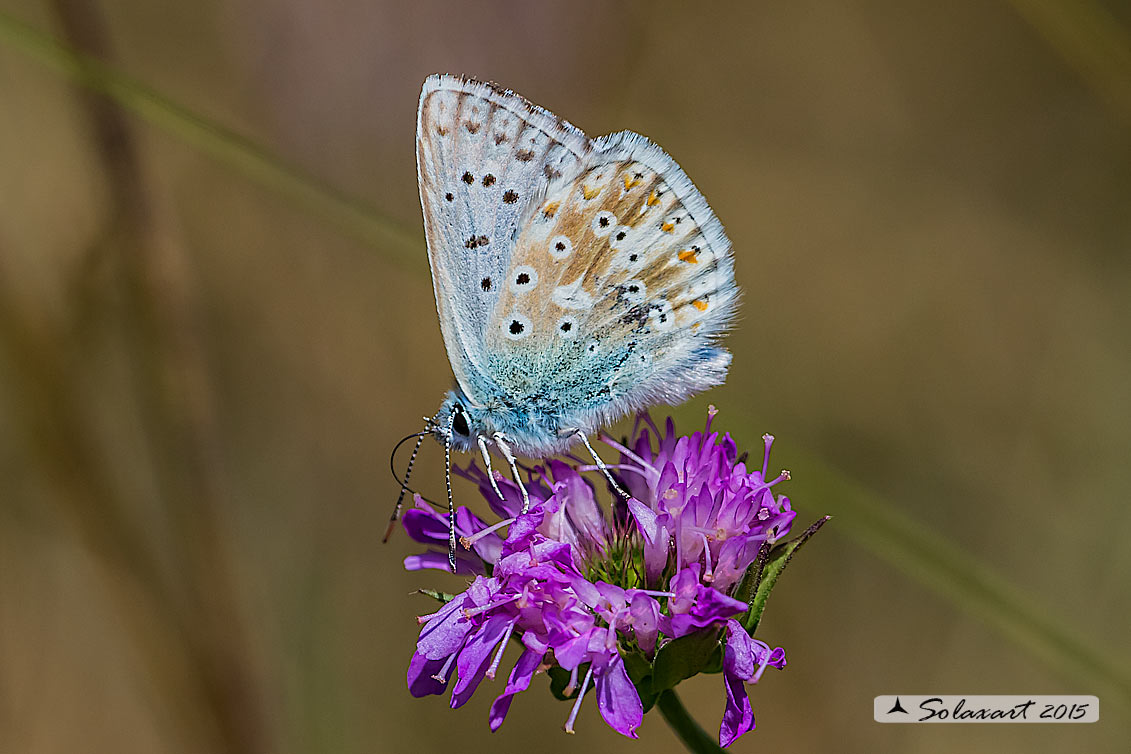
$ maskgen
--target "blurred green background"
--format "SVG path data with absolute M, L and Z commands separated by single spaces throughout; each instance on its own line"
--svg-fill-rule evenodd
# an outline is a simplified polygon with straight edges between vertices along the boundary
M 801 521 L 836 516 L 783 577 L 759 634 L 788 651 L 790 665 L 750 689 L 759 726 L 734 751 L 1125 751 L 1131 730 L 1131 440 L 1131 51 L 1126 3 L 1040 0 L 932 2 L 508 3 L 101 0 L 0 1 L 0 752 L 136 752 L 681 751 L 662 719 L 649 714 L 637 743 L 616 736 L 588 703 L 573 738 L 559 732 L 568 711 L 537 679 L 498 734 L 489 734 L 485 711 L 502 683 L 486 684 L 464 709 L 409 697 L 403 679 L 417 630 L 413 616 L 433 608 L 414 588 L 459 586 L 451 576 L 403 573 L 406 537 L 379 544 L 396 488 L 387 471 L 389 448 L 434 411 L 451 378 L 439 335 L 420 224 L 414 161 L 415 110 L 420 84 L 430 72 L 463 73 L 502 82 L 595 135 L 626 128 L 646 133 L 673 154 L 709 199 L 733 240 L 745 305 L 728 343 L 735 356 L 729 383 L 674 411 L 683 428 L 699 425 L 710 402 L 744 447 L 771 431 Z M 892 726 L 871 721 L 872 696 L 896 693 L 1099 694 L 1102 722 L 1088 726 Z M 716 730 L 724 702 L 717 675 L 680 687 L 703 726 Z M 442 453 L 426 444 L 416 476 L 426 493 L 442 494 Z

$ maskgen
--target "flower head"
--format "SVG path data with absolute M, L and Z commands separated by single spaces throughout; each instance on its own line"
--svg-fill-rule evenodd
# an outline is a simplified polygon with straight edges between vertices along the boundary
M 528 471 L 529 510 L 521 514 L 522 497 L 516 482 L 496 476 L 499 498 L 485 472 L 474 464 L 456 471 L 475 483 L 501 521 L 491 526 L 462 506 L 456 511 L 456 531 L 463 545 L 457 556 L 457 572 L 475 576 L 466 590 L 450 598 L 438 611 L 420 617 L 421 633 L 407 675 L 413 695 L 443 694 L 450 687 L 452 708 L 466 703 L 484 678 L 495 678 L 511 640 L 520 648 L 504 688 L 490 708 L 490 728 L 502 725 L 514 696 L 528 687 L 534 674 L 547 669 L 560 680 L 560 696 L 575 699 L 564 726 L 571 733 L 585 696 L 592 690 L 603 719 L 618 732 L 634 738 L 646 710 L 671 680 L 658 668 L 660 655 L 677 653 L 690 642 L 703 642 L 723 671 L 726 702 L 719 742 L 725 747 L 755 725 L 745 685 L 757 681 L 766 667 L 784 667 L 784 651 L 752 638 L 741 621 L 750 609 L 747 578 L 757 560 L 764 566 L 768 547 L 788 533 L 795 515 L 787 498 L 775 496 L 773 488 L 789 474 L 766 479 L 772 437 L 766 435 L 761 469 L 748 470 L 731 437 L 712 432 L 713 406 L 704 431 L 678 437 L 670 418 L 662 432 L 645 415 L 624 444 L 605 439 L 621 456 L 612 468 L 629 499 L 614 496 L 610 515 L 606 515 L 590 482 L 582 474 L 594 468 L 553 459 Z M 405 559 L 406 569 L 447 569 L 448 519 L 417 496 L 415 508 L 404 515 L 404 527 L 412 538 L 436 548 Z

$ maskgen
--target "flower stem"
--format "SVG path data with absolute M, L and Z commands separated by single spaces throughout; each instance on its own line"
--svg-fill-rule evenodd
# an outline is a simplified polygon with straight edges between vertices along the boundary
M 716 739 L 705 731 L 691 716 L 674 690 L 668 689 L 661 694 L 657 702 L 657 707 L 673 730 L 679 737 L 689 751 L 698 754 L 717 754 L 725 751 L 718 744 Z

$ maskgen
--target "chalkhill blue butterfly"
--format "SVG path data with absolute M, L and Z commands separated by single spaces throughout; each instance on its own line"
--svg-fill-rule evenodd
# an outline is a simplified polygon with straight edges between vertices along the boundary
M 654 404 L 674 404 L 723 381 L 732 356 L 716 343 L 734 315 L 738 296 L 729 241 L 705 199 L 677 164 L 646 137 L 627 131 L 592 139 L 567 122 L 509 90 L 467 78 L 434 74 L 424 82 L 416 121 L 418 181 L 435 296 L 443 338 L 456 383 L 417 440 L 413 460 L 425 434 L 433 434 L 444 446 L 448 470 L 451 450 L 480 450 L 492 481 L 490 446 L 499 450 L 527 499 L 517 469 L 515 455 L 540 457 L 563 452 L 580 441 L 615 488 L 623 494 L 587 438 L 605 424 Z M 411 458 L 393 520 L 398 516 L 412 463 Z M 455 533 L 450 529 L 449 556 L 454 569 Z M 448 502 L 453 511 L 449 473 Z

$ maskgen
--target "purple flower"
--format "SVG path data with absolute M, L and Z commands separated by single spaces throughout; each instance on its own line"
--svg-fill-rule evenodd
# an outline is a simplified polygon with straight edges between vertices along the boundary
M 749 636 L 741 624 L 729 619 L 726 624 L 727 641 L 724 653 L 724 681 L 726 689 L 727 703 L 720 731 L 720 745 L 726 747 L 744 733 L 754 728 L 754 719 L 750 702 L 746 692 L 744 682 L 756 682 L 766 667 L 782 668 L 786 665 L 784 649 L 772 649 L 766 644 Z
M 730 436 L 711 432 L 712 407 L 705 431 L 679 437 L 669 418 L 663 433 L 643 415 L 631 439 L 623 444 L 604 438 L 621 456 L 611 467 L 631 497 L 626 503 L 615 495 L 611 517 L 599 506 L 593 485 L 581 474 L 595 469 L 554 459 L 528 470 L 523 483 L 531 500 L 528 512 L 521 514 L 522 496 L 516 482 L 496 475 L 501 501 L 485 472 L 473 464 L 456 472 L 475 483 L 501 521 L 491 526 L 461 506 L 456 512 L 456 531 L 462 544 L 457 556 L 457 572 L 475 576 L 472 582 L 435 612 L 419 618 L 422 628 L 406 679 L 414 697 L 451 692 L 451 707 L 464 705 L 485 678 L 494 679 L 511 644 L 516 654 L 503 690 L 491 706 L 489 720 L 492 731 L 503 724 L 514 696 L 528 688 L 535 673 L 553 669 L 564 686 L 562 696 L 575 699 L 563 728 L 571 733 L 586 696 L 595 696 L 602 719 L 621 734 L 635 738 L 646 706 L 627 666 L 646 667 L 674 640 L 694 635 L 721 644 L 726 705 L 719 740 L 724 747 L 755 726 L 745 684 L 757 681 L 766 667 L 784 667 L 785 653 L 751 637 L 739 622 L 750 606 L 733 595 L 762 550 L 788 533 L 794 516 L 788 500 L 771 489 L 789 474 L 766 481 L 772 437 L 766 436 L 761 470 L 748 471 Z M 448 518 L 416 496 L 415 507 L 403 516 L 408 536 L 432 549 L 405 559 L 405 569 L 451 569 L 447 561 Z

